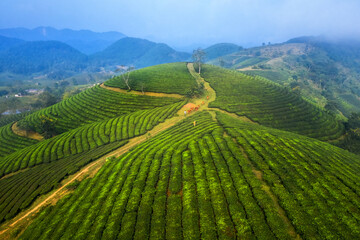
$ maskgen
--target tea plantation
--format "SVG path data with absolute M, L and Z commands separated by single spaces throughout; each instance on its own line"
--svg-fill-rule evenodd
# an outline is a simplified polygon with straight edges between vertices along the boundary
M 62 133 L 67 131 L 89 123 L 111 118 L 139 110 L 150 109 L 155 107 L 164 106 L 179 101 L 179 99 L 169 98 L 159 98 L 157 97 L 126 94 L 110 91 L 99 86 L 95 86 L 72 97 L 42 110 L 36 112 L 19 121 L 19 123 L 26 121 L 30 123 L 30 125 L 35 126 L 40 122 L 40 116 L 43 115 L 56 120 L 56 129 L 57 133 Z
M 209 65 L 204 65 L 202 75 L 216 91 L 217 99 L 208 106 L 215 107 L 240 115 L 244 115 L 252 120 L 261 124 L 267 126 L 297 133 L 322 140 L 336 139 L 344 134 L 344 126 L 338 122 L 331 116 L 322 110 L 317 108 L 304 100 L 299 96 L 280 86 L 263 78 L 248 76 L 238 72 L 222 68 Z
M 0 127 L 0 158 L 11 153 L 28 146 L 38 142 L 39 141 L 19 136 L 14 133 L 11 129 L 12 124 L 9 124 L 2 127 Z
M 360 157 L 317 140 L 290 133 L 249 124 L 242 123 L 226 115 L 218 114 L 216 122 L 209 113 L 203 112 L 190 117 L 141 145 L 118 159 L 108 162 L 94 178 L 83 181 L 74 192 L 61 200 L 56 206 L 45 209 L 23 234 L 20 239 L 201 239 L 294 239 L 298 236 L 304 239 L 356 239 L 360 237 L 360 188 L 359 183 Z M 193 121 L 198 122 L 194 128 Z
M 56 130 L 55 136 L 39 141 L 18 136 L 11 131 L 11 123 L 0 127 L 0 239 L 228 239 L 360 239 L 360 156 L 324 142 L 344 138 L 344 124 L 337 121 L 333 116 L 309 103 L 293 92 L 264 78 L 251 76 L 209 65 L 203 65 L 201 76 L 193 71 L 193 64 L 173 63 L 144 68 L 130 73 L 132 89 L 154 92 L 186 95 L 193 87 L 204 86 L 201 93 L 191 98 L 174 98 L 137 95 L 96 86 L 59 103 L 16 120 L 36 127 L 43 116 L 53 119 Z M 104 82 L 106 86 L 127 89 L 120 76 Z M 91 164 L 98 164 L 96 170 L 90 168 Z M 70 187 L 63 186 L 65 178 Z M 85 177 L 77 181 L 82 173 Z
M 170 64 L 165 64 L 154 66 L 149 67 L 131 72 L 130 77 L 131 89 L 141 91 L 143 87 L 144 91 L 150 92 L 171 93 L 175 93 L 179 94 L 184 95 L 192 88 L 197 86 L 195 79 L 191 75 L 188 70 L 185 63 L 168 63 Z M 111 87 L 115 87 L 124 89 L 128 89 L 126 85 L 121 76 L 119 76 L 105 82 L 105 85 Z

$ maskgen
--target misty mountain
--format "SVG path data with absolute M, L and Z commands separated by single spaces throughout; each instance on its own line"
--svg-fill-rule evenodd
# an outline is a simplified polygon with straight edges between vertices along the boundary
M 75 72 L 79 72 L 86 68 L 88 57 L 84 54 L 64 43 L 56 41 L 36 41 L 32 42 L 27 42 L 10 48 L 0 53 L 0 72 L 10 72 L 24 75 L 41 72 L 54 75 L 51 78 L 61 78 Z
M 25 42 L 24 41 L 19 39 L 14 38 L 10 38 L 2 36 L 0 36 L 0 52 L 6 50 L 10 48 L 21 44 Z
M 108 65 L 133 65 L 138 68 L 164 63 L 168 63 L 181 61 L 185 61 L 190 58 L 190 53 L 178 52 L 167 45 L 162 43 L 157 43 L 149 41 L 144 39 L 134 38 L 127 37 L 119 40 L 107 48 L 103 51 L 95 54 L 91 56 L 91 61 L 97 65 L 105 66 Z
M 88 30 L 76 30 L 66 29 L 58 30 L 54 28 L 50 27 L 39 27 L 34 29 L 18 28 L 0 29 L 0 35 L 7 37 L 21 39 L 27 41 L 47 41 L 51 40 L 64 42 L 76 49 L 86 54 L 92 54 L 96 52 L 101 51 L 116 41 L 126 36 L 121 33 L 115 31 L 99 33 Z
M 351 68 L 356 71 L 360 73 L 360 41 L 353 39 L 327 39 L 326 37 L 322 37 L 304 36 L 306 37 L 301 37 L 290 39 L 285 43 L 302 43 L 307 44 L 311 46 L 316 47 L 326 52 L 330 59 L 336 62 L 340 62 L 345 66 Z
M 211 60 L 219 57 L 222 56 L 242 50 L 242 47 L 235 44 L 229 43 L 218 43 L 220 44 L 215 44 L 203 50 L 206 52 L 206 58 L 207 60 Z

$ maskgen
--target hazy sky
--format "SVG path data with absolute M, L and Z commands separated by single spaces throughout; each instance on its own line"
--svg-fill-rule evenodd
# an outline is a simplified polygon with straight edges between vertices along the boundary
M 217 42 L 233 42 L 244 46 L 257 45 L 263 42 L 281 42 L 293 37 L 305 35 L 319 35 L 323 34 L 360 36 L 360 0 L 354 0 L 130 0 L 126 1 L 120 0 L 0 0 L 0 28 L 20 27 L 33 28 L 40 26 L 51 26 L 57 28 L 87 29 L 95 31 L 119 31 L 129 36 L 140 37 L 167 43 L 173 46 L 185 46 L 195 44 L 211 44 Z

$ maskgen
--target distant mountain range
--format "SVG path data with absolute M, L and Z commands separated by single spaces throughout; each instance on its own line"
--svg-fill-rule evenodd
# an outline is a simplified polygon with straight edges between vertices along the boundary
M 104 49 L 93 54 L 84 54 L 80 48 L 76 48 L 67 43 L 68 40 L 80 42 L 85 39 L 87 34 L 91 37 L 97 34 L 89 31 L 56 30 L 49 28 L 43 28 L 52 33 L 45 36 L 38 33 L 40 28 L 32 30 L 14 29 L 0 30 L 0 34 L 5 32 L 9 35 L 18 37 L 23 39 L 6 37 L 0 35 L 0 72 L 6 72 L 26 75 L 30 75 L 36 73 L 46 74 L 48 78 L 57 79 L 61 79 L 84 71 L 89 72 L 96 72 L 102 67 L 114 67 L 120 65 L 134 65 L 136 69 L 158 64 L 190 60 L 191 54 L 176 51 L 167 45 L 162 43 L 156 43 L 144 39 L 125 37 L 113 42 Z M 102 40 L 110 41 L 111 37 L 110 32 L 97 35 L 102 37 Z M 48 38 L 56 39 L 58 40 L 43 40 Z M 65 36 L 68 31 L 70 36 Z M 80 35 L 82 31 L 85 35 Z M 101 40 L 99 37 L 97 41 Z
M 103 50 L 119 39 L 126 37 L 125 35 L 119 32 L 112 31 L 99 33 L 88 30 L 76 30 L 66 29 L 58 30 L 54 28 L 50 27 L 39 27 L 34 29 L 18 28 L 0 29 L 0 35 L 11 38 L 15 38 L 27 41 L 48 41 L 50 40 L 63 42 L 82 52 L 86 54 L 92 54 Z
M 120 40 L 111 45 L 103 51 L 90 56 L 91 61 L 96 65 L 114 65 L 118 64 L 129 65 L 133 65 L 138 68 L 165 63 L 184 61 L 191 57 L 190 53 L 178 52 L 167 45 L 162 43 L 157 43 L 149 41 L 144 39 L 134 38 L 127 37 Z

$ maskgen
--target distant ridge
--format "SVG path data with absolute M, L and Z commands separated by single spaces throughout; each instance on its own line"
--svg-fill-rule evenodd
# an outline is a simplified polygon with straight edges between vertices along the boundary
M 218 43 L 220 44 L 215 44 L 210 46 L 203 50 L 206 52 L 206 58 L 207 60 L 211 60 L 231 53 L 237 52 L 243 49 L 242 47 L 235 44 L 229 43 Z
M 95 54 L 91 56 L 91 60 L 97 64 L 95 65 L 128 65 L 133 64 L 136 68 L 140 68 L 158 64 L 175 62 L 184 61 L 190 58 L 190 54 L 182 52 L 178 52 L 167 45 L 162 43 L 158 43 L 152 42 L 148 40 L 136 38 L 128 37 L 121 39 L 110 46 L 103 51 Z
M 0 52 L 10 48 L 18 45 L 24 43 L 24 41 L 19 39 L 14 38 L 10 38 L 2 36 L 0 36 Z
M 6 71 L 21 74 L 30 74 L 40 72 L 59 76 L 53 76 L 56 78 L 61 78 L 74 72 L 78 72 L 87 67 L 87 56 L 70 46 L 64 43 L 56 41 L 35 41 L 31 42 L 26 42 L 10 48 L 0 53 L 0 71 Z
M 63 29 L 59 30 L 51 27 L 38 27 L 33 29 L 20 28 L 16 28 L 0 29 L 0 35 L 12 38 L 16 38 L 27 41 L 47 41 L 52 40 L 64 42 L 73 47 L 86 54 L 91 54 L 96 52 L 101 51 L 110 45 L 114 42 L 126 36 L 122 33 L 113 31 L 107 32 L 103 32 L 99 33 L 88 30 L 79 30 Z

